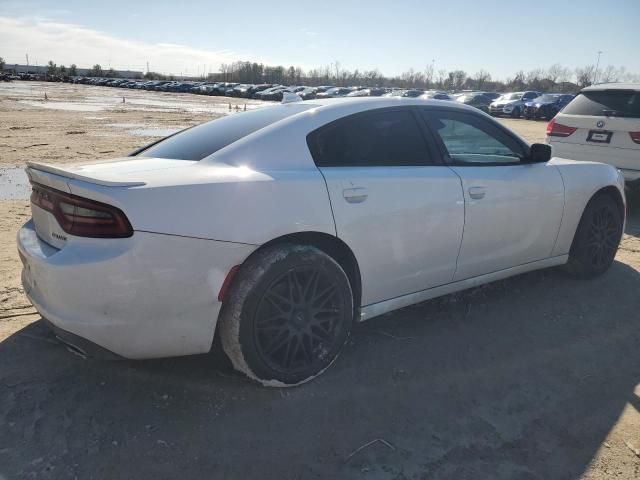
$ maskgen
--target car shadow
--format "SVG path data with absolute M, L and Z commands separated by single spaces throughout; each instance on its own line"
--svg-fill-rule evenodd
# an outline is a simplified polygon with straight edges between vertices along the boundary
M 29 325 L 0 343 L 0 478 L 139 478 L 435 478 L 550 479 L 575 478 L 585 471 L 627 405 L 640 410 L 640 400 L 633 392 L 640 379 L 640 325 L 638 319 L 640 273 L 625 264 L 616 261 L 609 272 L 596 280 L 578 281 L 555 269 L 531 273 L 417 305 L 358 325 L 339 360 L 326 372 L 311 383 L 292 389 L 269 389 L 256 386 L 234 373 L 218 347 L 209 355 L 151 361 L 104 361 L 79 358 L 57 342 L 41 321 Z
M 640 189 L 634 190 L 627 191 L 627 220 L 625 233 L 640 239 Z

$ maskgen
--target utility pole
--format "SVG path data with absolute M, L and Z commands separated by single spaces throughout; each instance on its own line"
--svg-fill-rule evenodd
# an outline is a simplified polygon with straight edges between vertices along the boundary
M 596 52 L 598 53 L 597 62 L 594 74 L 594 79 L 593 83 L 595 84 L 597 83 L 597 79 L 598 71 L 600 60 L 601 55 L 603 52 L 601 51 Z
M 432 85 L 430 84 L 434 83 L 435 73 L 435 60 L 433 57 L 431 64 L 432 65 L 431 70 L 431 78 L 429 81 L 428 89 L 429 87 L 430 89 Z
M 25 54 L 26 60 L 27 70 L 29 66 L 29 58 L 28 54 L 29 53 Z
M 149 63 L 147 60 L 146 64 L 147 70 L 147 75 L 149 72 Z

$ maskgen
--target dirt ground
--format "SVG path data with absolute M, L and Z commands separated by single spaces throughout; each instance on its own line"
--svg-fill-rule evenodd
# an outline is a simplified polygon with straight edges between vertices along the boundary
M 23 296 L 14 238 L 18 227 L 29 218 L 28 200 L 0 200 L 0 480 L 29 478 L 58 479 L 272 478 L 277 479 L 576 479 L 640 478 L 640 200 L 634 199 L 623 242 L 611 271 L 594 281 L 578 281 L 557 270 L 535 272 L 418 305 L 358 325 L 341 357 L 324 375 L 302 387 L 284 390 L 259 388 L 234 373 L 218 348 L 209 355 L 141 362 L 111 362 L 80 358 L 58 343 Z M 0 191 L 14 181 L 7 172 L 31 159 L 61 162 L 124 155 L 154 138 L 134 129 L 177 129 L 229 112 L 227 99 L 82 86 L 18 82 L 0 86 L 0 168 Z M 510 127 L 533 142 L 543 139 L 545 122 L 503 120 Z M 232 101 L 232 112 L 244 108 L 245 101 Z

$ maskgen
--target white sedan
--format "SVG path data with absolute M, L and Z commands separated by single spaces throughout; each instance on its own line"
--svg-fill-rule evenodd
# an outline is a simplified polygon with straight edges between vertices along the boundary
M 551 158 L 549 145 L 529 144 L 486 114 L 460 103 L 390 97 L 289 103 L 239 113 L 188 129 L 135 152 L 129 157 L 74 166 L 29 163 L 27 169 L 32 185 L 32 218 L 18 233 L 18 248 L 24 265 L 23 284 L 29 299 L 62 340 L 85 352 L 107 352 L 133 359 L 208 353 L 216 331 L 235 368 L 266 385 L 296 385 L 324 372 L 340 352 L 354 323 L 438 296 L 537 269 L 563 265 L 578 276 L 600 275 L 611 265 L 624 228 L 625 204 L 623 177 L 611 165 Z

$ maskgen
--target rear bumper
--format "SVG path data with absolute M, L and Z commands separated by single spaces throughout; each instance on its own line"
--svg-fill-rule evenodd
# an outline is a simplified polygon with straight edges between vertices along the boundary
M 140 359 L 204 353 L 210 350 L 221 304 L 216 297 L 230 267 L 241 263 L 256 247 L 248 245 L 138 232 L 129 238 L 106 240 L 72 237 L 62 249 L 55 249 L 38 238 L 31 220 L 18 231 L 18 248 L 23 264 L 22 281 L 27 296 L 39 313 L 59 331 L 62 339 L 82 350 L 78 337 L 124 358 Z
M 43 320 L 47 327 L 52 330 L 57 339 L 69 347 L 83 355 L 90 357 L 108 360 L 122 360 L 122 357 L 100 346 L 93 343 L 86 339 L 73 334 L 58 327 L 43 317 Z

